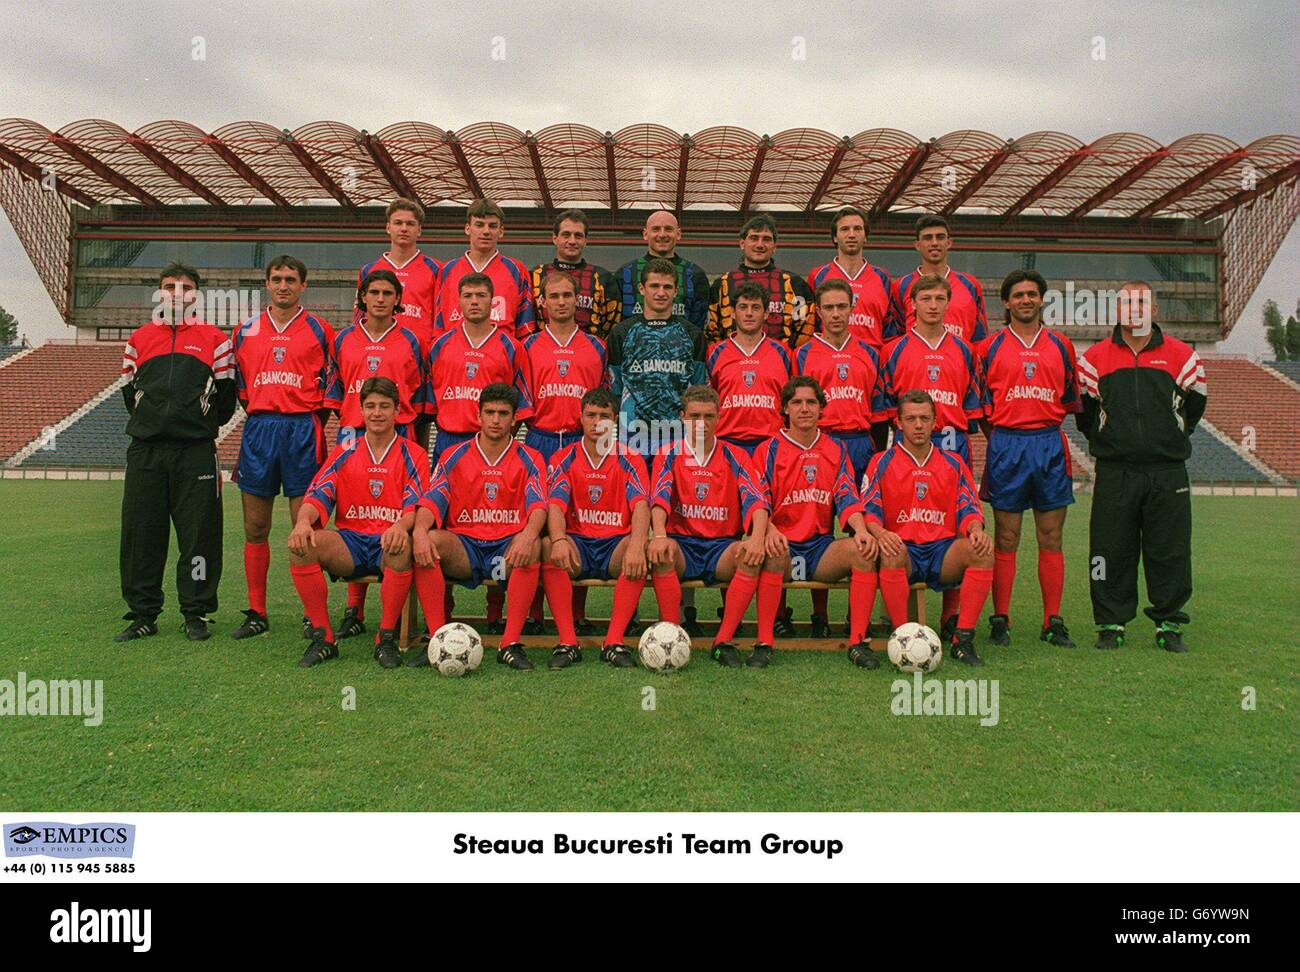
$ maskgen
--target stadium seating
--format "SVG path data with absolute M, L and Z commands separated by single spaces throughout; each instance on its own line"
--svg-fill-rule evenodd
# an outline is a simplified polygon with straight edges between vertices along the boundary
M 1300 393 L 1274 371 L 1242 358 L 1203 356 L 1210 395 L 1205 418 L 1235 442 L 1242 443 L 1249 428 L 1254 430 L 1254 454 L 1271 468 L 1289 479 L 1300 479 Z
M 1280 373 L 1293 382 L 1300 384 L 1300 360 L 1294 360 L 1290 361 L 1271 361 L 1265 362 L 1266 366 Z
M 110 395 L 44 445 L 33 452 L 19 465 L 25 469 L 40 467 L 53 468 L 94 468 L 123 469 L 126 463 L 126 451 L 130 441 L 124 430 L 128 418 L 125 402 L 120 392 Z
M 123 350 L 121 345 L 72 345 L 49 343 L 0 370 L 0 401 L 3 405 L 3 420 L 0 424 L 0 461 L 10 458 L 49 427 L 57 424 L 120 377 Z
M 25 349 L 20 345 L 0 345 L 0 361 L 1 361 Z

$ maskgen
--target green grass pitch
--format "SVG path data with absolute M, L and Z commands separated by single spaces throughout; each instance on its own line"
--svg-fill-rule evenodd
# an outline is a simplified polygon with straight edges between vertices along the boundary
M 537 672 L 517 673 L 495 664 L 489 651 L 481 670 L 465 680 L 445 679 L 428 670 L 380 670 L 363 638 L 345 641 L 340 660 L 305 672 L 294 667 L 303 646 L 283 545 L 288 517 L 282 504 L 272 541 L 271 634 L 241 644 L 228 639 L 244 603 L 238 494 L 226 493 L 226 565 L 214 639 L 192 646 L 180 636 L 170 569 L 160 636 L 124 646 L 110 639 L 121 628 L 117 565 L 120 482 L 3 481 L 0 485 L 6 611 L 0 626 L 0 677 L 103 679 L 104 723 L 92 729 L 76 718 L 0 717 L 0 807 L 73 811 L 244 810 L 1148 810 L 1296 810 L 1298 554 L 1297 504 L 1291 499 L 1195 498 L 1195 584 L 1188 654 L 1177 658 L 1154 649 L 1151 623 L 1140 617 L 1120 653 L 1094 651 L 1085 577 L 1088 497 L 1082 497 L 1067 521 L 1066 617 L 1082 647 L 1067 652 L 1036 641 L 1039 606 L 1032 535 L 1021 553 L 1011 649 L 986 647 L 983 619 L 978 642 L 987 664 L 975 673 L 946 661 L 935 676 L 999 679 L 1000 722 L 981 728 L 977 717 L 903 717 L 890 714 L 892 670 L 858 671 L 838 652 L 781 652 L 768 671 L 724 671 L 698 651 L 688 670 L 671 676 L 610 669 L 588 655 L 579 667 L 553 674 L 536 651 Z M 591 614 L 607 613 L 607 593 L 592 592 Z M 460 592 L 458 603 L 481 611 L 481 593 Z M 701 615 L 711 616 L 717 594 L 700 595 Z M 332 586 L 332 615 L 342 607 L 342 586 Z M 1243 710 L 1244 687 L 1254 688 L 1255 710 Z M 345 687 L 355 689 L 355 711 L 342 707 Z M 378 591 L 370 592 L 371 622 L 378 613 Z M 792 598 L 804 616 L 807 595 Z

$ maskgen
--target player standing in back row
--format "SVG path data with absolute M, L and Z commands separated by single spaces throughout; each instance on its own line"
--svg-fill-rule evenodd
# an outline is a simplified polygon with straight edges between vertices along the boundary
M 892 338 L 911 330 L 915 324 L 915 311 L 911 296 L 912 285 L 920 276 L 937 275 L 947 280 L 951 288 L 951 297 L 945 313 L 944 327 L 975 349 L 988 336 L 987 319 L 982 286 L 974 276 L 954 270 L 948 266 L 947 255 L 953 243 L 947 221 L 939 215 L 926 215 L 917 219 L 915 247 L 922 261 L 918 268 L 894 281 L 893 297 L 899 316 L 886 336 Z
M 624 265 L 616 274 L 621 297 L 621 319 L 645 314 L 647 307 L 642 296 L 641 285 L 645 268 L 652 261 L 666 261 L 673 269 L 675 285 L 671 314 L 683 318 L 703 333 L 708 325 L 710 284 L 705 270 L 675 253 L 682 235 L 677 218 L 670 210 L 659 210 L 648 216 L 643 232 L 648 249 L 646 254 Z
M 748 283 L 759 284 L 769 296 L 764 311 L 764 329 L 767 336 L 793 349 L 807 341 L 812 333 L 812 312 L 813 292 L 803 278 L 777 267 L 774 261 L 777 244 L 777 227 L 770 215 L 758 214 L 749 219 L 740 229 L 741 262 L 738 268 L 725 272 L 714 281 L 710 292 L 709 343 L 716 343 L 730 336 L 735 326 L 734 308 L 741 285 Z
M 538 328 L 547 324 L 547 312 L 543 304 L 543 284 L 549 272 L 560 270 L 574 277 L 576 294 L 575 317 L 578 327 L 588 334 L 604 339 L 621 316 L 621 301 L 618 282 L 612 273 L 585 260 L 584 254 L 589 232 L 589 220 L 581 210 L 571 209 L 557 215 L 553 225 L 554 260 L 533 268 L 531 278 Z
M 531 278 L 523 263 L 499 253 L 498 247 L 505 234 L 505 215 L 501 208 L 491 200 L 479 199 L 467 208 L 465 231 L 470 246 L 465 254 L 450 261 L 442 267 L 438 282 L 438 310 L 435 326 L 438 331 L 453 329 L 462 322 L 459 283 L 463 277 L 473 274 L 485 274 L 492 280 L 493 294 L 490 316 L 493 323 L 519 341 L 534 331 L 535 325 Z
M 1000 292 L 1007 314 L 1007 325 L 986 342 L 982 354 L 988 449 L 980 496 L 994 508 L 995 554 L 990 642 L 1009 646 L 1009 611 L 1024 509 L 1033 508 L 1038 550 L 1038 575 L 1043 602 L 1042 640 L 1060 647 L 1075 647 L 1060 613 L 1064 579 L 1062 536 L 1068 506 L 1074 502 L 1068 441 L 1061 426 L 1066 414 L 1080 411 L 1074 348 L 1069 340 L 1043 326 L 1041 314 L 1047 281 L 1034 270 L 1015 270 L 1004 279 Z
M 893 300 L 891 278 L 884 268 L 867 263 L 864 253 L 868 232 L 866 213 L 855 207 L 845 207 L 834 215 L 831 222 L 831 237 L 837 248 L 837 255 L 830 263 L 814 268 L 809 279 L 814 292 L 827 280 L 841 279 L 849 285 L 853 298 L 849 321 L 850 333 L 880 353 L 887 335 L 897 328 L 898 309 Z M 814 316 L 814 331 L 821 331 L 821 322 Z

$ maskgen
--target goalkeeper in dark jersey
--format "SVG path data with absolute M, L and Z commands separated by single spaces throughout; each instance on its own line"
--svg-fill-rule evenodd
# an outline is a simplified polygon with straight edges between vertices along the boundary
M 576 294 L 575 320 L 582 331 L 604 339 L 621 315 L 620 287 L 613 273 L 585 260 L 584 255 L 589 229 L 588 217 L 579 209 L 571 209 L 560 213 L 553 223 L 554 260 L 533 268 L 531 276 L 539 330 L 545 327 L 547 320 L 542 300 L 544 283 L 547 275 L 554 270 L 564 271 L 574 278 Z
M 708 323 L 710 287 L 707 275 L 703 269 L 674 252 L 681 239 L 681 231 L 676 217 L 671 211 L 659 210 L 648 216 L 643 233 L 648 249 L 647 254 L 626 264 L 617 272 L 616 276 L 621 295 L 621 317 L 625 319 L 642 313 L 645 307 L 640 288 L 643 271 L 648 262 L 657 259 L 667 260 L 673 267 L 676 285 L 672 314 L 685 319 L 703 333 Z
M 770 216 L 760 213 L 748 220 L 739 230 L 741 261 L 739 267 L 723 274 L 713 281 L 710 293 L 709 320 L 706 337 L 710 345 L 731 335 L 734 328 L 734 304 L 737 288 L 747 282 L 758 282 L 769 294 L 765 326 L 766 335 L 792 349 L 804 343 L 811 337 L 813 294 L 806 281 L 800 276 L 778 268 L 774 261 L 778 229 Z

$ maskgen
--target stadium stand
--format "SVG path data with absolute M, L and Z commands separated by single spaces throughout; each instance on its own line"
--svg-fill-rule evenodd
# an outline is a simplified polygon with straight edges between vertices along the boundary
M 1278 372 L 1291 381 L 1300 384 L 1300 360 L 1292 360 L 1290 361 L 1269 361 L 1264 363 L 1266 367 L 1270 368 Z
M 128 416 L 122 394 L 114 392 L 58 434 L 48 443 L 36 449 L 20 463 L 20 468 L 28 469 L 40 467 L 56 468 L 125 469 L 127 447 L 130 441 L 124 432 Z
M 22 345 L 0 345 L 0 361 L 1 361 L 25 349 Z
M 0 370 L 0 397 L 4 418 L 0 425 L 0 461 L 8 460 L 48 428 L 56 425 L 120 377 L 123 350 L 121 345 L 76 345 L 49 343 Z
M 1249 430 L 1254 429 L 1254 456 L 1290 481 L 1300 479 L 1300 391 L 1274 371 L 1243 358 L 1202 356 L 1210 391 L 1205 418 L 1234 442 L 1241 444 L 1246 440 Z

